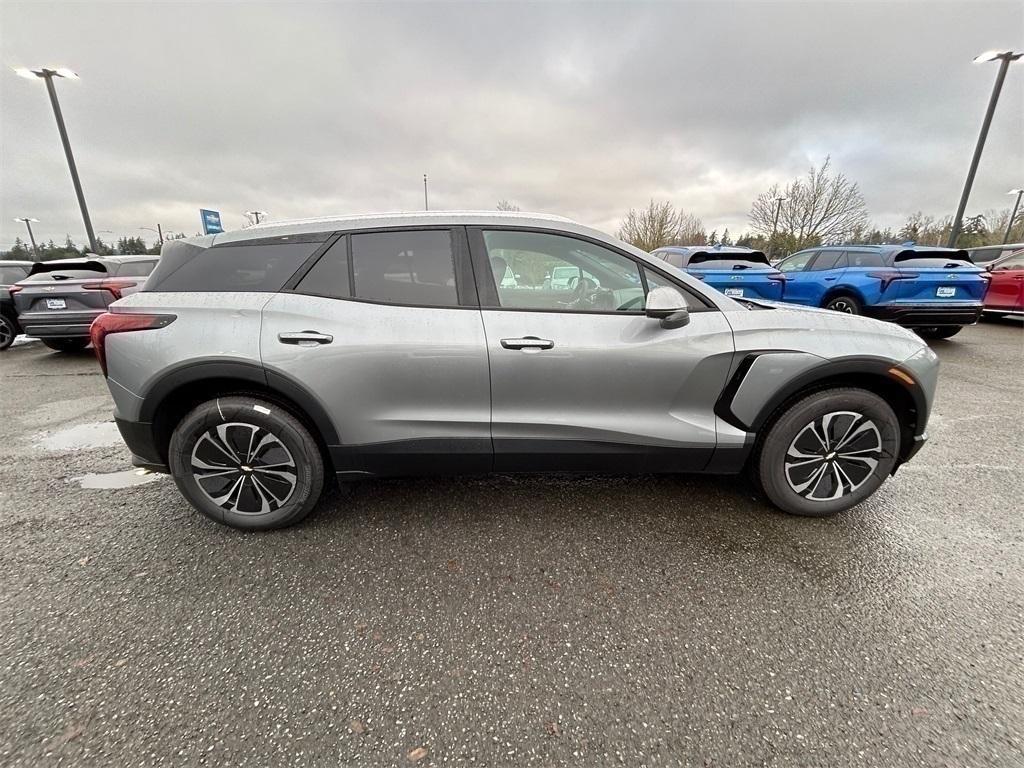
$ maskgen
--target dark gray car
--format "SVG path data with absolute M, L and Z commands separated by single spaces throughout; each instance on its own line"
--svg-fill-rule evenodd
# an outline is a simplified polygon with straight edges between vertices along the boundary
M 0 260 L 0 352 L 11 346 L 15 338 L 21 331 L 17 318 L 17 314 L 10 291 L 10 286 L 25 278 L 33 265 L 32 261 L 12 260 Z
M 50 348 L 61 351 L 73 351 L 85 349 L 89 342 L 89 329 L 93 320 L 105 311 L 110 303 L 139 290 L 157 262 L 157 256 L 117 256 L 59 260 L 33 263 L 28 277 L 18 282 L 12 289 L 19 324 L 27 335 L 40 338 Z

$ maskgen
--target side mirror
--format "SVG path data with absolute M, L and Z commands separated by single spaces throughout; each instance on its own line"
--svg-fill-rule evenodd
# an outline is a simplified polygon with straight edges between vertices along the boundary
M 659 286 L 649 292 L 646 298 L 646 315 L 651 318 L 659 319 L 663 328 L 674 329 L 686 326 L 690 320 L 686 301 L 683 295 L 676 289 L 668 286 Z

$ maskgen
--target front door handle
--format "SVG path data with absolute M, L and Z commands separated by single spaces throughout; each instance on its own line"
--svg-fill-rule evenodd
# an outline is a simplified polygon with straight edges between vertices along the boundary
M 555 343 L 551 340 L 541 339 L 534 336 L 528 336 L 520 338 L 516 338 L 500 339 L 501 346 L 506 349 L 517 350 L 524 350 L 529 349 L 544 350 L 553 348 Z
M 329 344 L 334 340 L 332 335 L 306 330 L 307 331 L 279 333 L 278 338 L 281 343 L 308 347 L 326 344 Z

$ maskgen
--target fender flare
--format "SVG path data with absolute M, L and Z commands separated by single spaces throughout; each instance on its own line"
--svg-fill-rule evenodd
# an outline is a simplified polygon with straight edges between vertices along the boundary
M 166 398 L 183 386 L 210 379 L 233 379 L 251 383 L 278 393 L 296 404 L 313 423 L 326 445 L 337 445 L 339 441 L 337 431 L 324 406 L 310 390 L 293 378 L 276 370 L 243 360 L 226 360 L 213 358 L 187 362 L 173 368 L 162 375 L 148 389 L 141 406 L 139 420 L 143 422 L 153 422 Z

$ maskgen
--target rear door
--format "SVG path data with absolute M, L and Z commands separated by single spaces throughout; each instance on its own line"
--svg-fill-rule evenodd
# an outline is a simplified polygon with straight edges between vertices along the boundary
M 332 239 L 263 309 L 261 356 L 270 376 L 284 376 L 300 383 L 321 401 L 339 436 L 339 444 L 330 447 L 336 470 L 349 473 L 416 474 L 450 471 L 487 471 L 491 468 L 490 388 L 486 343 L 463 228 L 435 227 L 355 232 Z
M 948 303 L 978 303 L 983 301 L 988 287 L 988 280 L 984 270 L 974 265 L 966 251 L 953 251 L 945 252 L 908 250 L 894 254 L 893 265 L 904 279 L 898 281 L 898 297 L 901 302 L 925 305 Z
M 732 333 L 721 312 L 688 293 L 692 314 L 688 326 L 669 330 L 643 313 L 648 290 L 665 284 L 686 292 L 667 275 L 605 245 L 566 233 L 498 227 L 469 230 L 490 360 L 495 470 L 680 471 L 704 469 L 716 445 L 715 402 L 725 383 L 733 349 Z M 506 262 L 519 274 L 540 276 L 558 267 L 571 266 L 596 278 L 580 281 L 574 289 L 545 290 L 541 279 L 521 281 L 516 287 L 496 286 L 493 274 Z

